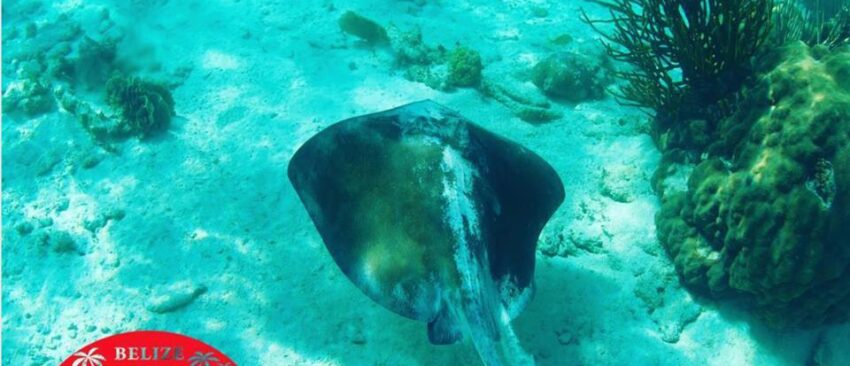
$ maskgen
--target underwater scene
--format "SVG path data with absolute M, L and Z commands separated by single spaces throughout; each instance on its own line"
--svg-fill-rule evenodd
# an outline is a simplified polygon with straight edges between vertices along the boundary
M 569 365 L 845 366 L 850 358 L 850 0 L 204 0 L 8 0 L 2 2 L 2 365 L 100 366 L 161 364 L 201 366 L 248 365 Z M 87 346 L 99 340 L 133 331 L 165 331 L 221 351 L 134 359 L 125 349 Z

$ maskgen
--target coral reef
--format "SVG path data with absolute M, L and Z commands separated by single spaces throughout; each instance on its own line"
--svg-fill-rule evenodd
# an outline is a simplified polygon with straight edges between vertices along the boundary
M 590 99 L 599 99 L 605 96 L 605 88 L 613 81 L 610 75 L 611 67 L 608 57 L 604 54 L 588 54 L 576 52 L 562 52 L 551 55 L 540 62 L 532 69 L 532 80 L 535 85 L 548 96 L 574 103 Z
M 356 36 L 371 46 L 385 45 L 389 43 L 389 38 L 386 29 L 374 21 L 364 17 L 352 11 L 347 11 L 338 19 L 338 25 L 343 32 Z
M 660 240 L 672 258 L 681 277 L 689 287 L 715 297 L 741 297 L 770 325 L 778 328 L 816 325 L 847 320 L 850 316 L 850 206 L 850 95 L 850 83 L 845 82 L 850 70 L 850 50 L 829 51 L 824 47 L 811 48 L 797 42 L 765 57 L 765 71 L 752 88 L 746 92 L 740 111 L 722 122 L 719 127 L 726 141 L 718 141 L 711 147 L 720 156 L 706 159 L 696 166 L 688 181 L 688 191 L 665 194 L 656 220 Z
M 112 134 L 119 135 L 134 135 L 142 137 L 146 137 L 156 132 L 166 129 L 174 112 L 174 102 L 170 93 L 164 86 L 137 78 L 118 75 L 112 77 L 106 84 L 106 101 L 121 114 L 121 122 L 115 125 L 116 130 Z
M 110 79 L 113 74 L 138 74 L 145 61 L 135 55 L 119 54 L 119 43 L 125 35 L 116 25 L 107 9 L 100 7 L 83 16 L 72 12 L 60 14 L 54 18 L 37 24 L 30 22 L 13 28 L 3 41 L 10 51 L 3 53 L 4 76 L 13 80 L 6 84 L 3 96 L 4 110 L 12 116 L 21 115 L 29 117 L 53 111 L 56 105 L 76 118 L 98 145 L 109 151 L 116 151 L 110 143 L 131 136 L 145 137 L 166 127 L 174 111 L 174 103 L 169 91 L 163 86 L 133 78 L 118 77 Z M 188 73 L 188 69 L 176 69 L 173 76 L 165 76 L 177 86 Z M 80 17 L 87 18 L 89 25 L 84 32 Z M 107 113 L 110 107 L 119 112 L 117 116 Z M 84 166 L 97 165 L 97 160 L 89 160 Z M 106 98 L 99 100 L 90 97 L 105 94 Z
M 850 92 L 846 76 L 850 73 L 850 51 L 843 50 L 846 15 L 812 15 L 799 5 L 767 0 L 732 1 L 608 0 L 594 2 L 610 10 L 612 20 L 593 20 L 582 16 L 595 29 L 604 22 L 613 23 L 613 33 L 602 33 L 608 54 L 633 66 L 616 74 L 627 82 L 617 94 L 625 103 L 656 110 L 652 135 L 665 156 L 653 180 L 663 205 L 656 218 L 659 239 L 672 259 L 685 286 L 712 298 L 740 298 L 770 325 L 778 328 L 812 326 L 850 319 L 850 199 L 850 164 Z M 678 172 L 688 176 L 685 190 L 667 180 Z M 698 162 L 692 171 L 675 168 L 678 163 Z

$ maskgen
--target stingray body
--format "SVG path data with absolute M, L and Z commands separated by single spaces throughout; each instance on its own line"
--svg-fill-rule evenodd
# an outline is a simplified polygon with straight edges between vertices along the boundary
M 432 101 L 421 101 L 386 111 L 352 118 L 334 124 L 311 138 L 296 152 L 289 165 L 289 177 L 333 258 L 348 278 L 373 300 L 398 314 L 428 323 L 428 337 L 435 344 L 452 344 L 467 332 L 486 365 L 525 364 L 531 358 L 523 353 L 508 323 L 525 308 L 532 296 L 536 244 L 540 231 L 564 198 L 563 186 L 555 171 L 540 157 L 523 147 L 473 124 L 455 112 Z

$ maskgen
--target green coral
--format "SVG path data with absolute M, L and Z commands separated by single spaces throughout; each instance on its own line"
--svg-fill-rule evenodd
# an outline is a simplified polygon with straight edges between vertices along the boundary
M 743 298 L 770 326 L 779 327 L 813 326 L 850 319 L 850 208 L 850 107 L 850 85 L 841 81 L 850 71 L 850 51 L 830 51 L 796 42 L 764 58 L 765 71 L 744 97 L 745 108 L 722 122 L 719 127 L 725 140 L 716 142 L 713 151 L 720 156 L 705 160 L 696 166 L 688 181 L 688 191 L 663 195 L 661 209 L 656 218 L 660 241 L 671 256 L 682 279 L 691 288 L 713 296 Z M 746 132 L 724 133 L 747 125 Z
M 404 75 L 409 80 L 422 83 L 436 90 L 445 91 L 451 91 L 459 87 L 477 87 L 481 84 L 483 64 L 477 51 L 469 48 L 460 46 L 448 52 L 441 46 L 434 48 L 425 45 L 421 40 L 421 35 L 417 30 L 408 33 L 394 32 L 393 48 L 396 52 L 396 64 L 405 67 Z
M 112 134 L 117 135 L 133 135 L 145 137 L 167 128 L 174 113 L 174 102 L 170 92 L 164 86 L 134 77 L 127 77 L 119 75 L 111 77 L 106 86 L 106 101 L 121 114 L 120 122 Z
M 447 63 L 448 69 L 447 84 L 456 87 L 475 87 L 479 85 L 481 81 L 481 74 L 483 67 L 480 55 L 477 51 L 463 46 L 457 47 L 448 54 Z
M 338 25 L 343 32 L 353 35 L 361 39 L 369 45 L 374 46 L 387 44 L 389 40 L 386 29 L 374 21 L 358 14 L 352 11 L 347 11 L 338 19 Z
M 561 52 L 550 56 L 535 65 L 532 71 L 532 82 L 547 95 L 551 97 L 575 103 L 590 99 L 599 99 L 604 97 L 606 88 L 613 80 L 610 76 L 610 63 L 605 55 L 583 54 L 576 52 Z

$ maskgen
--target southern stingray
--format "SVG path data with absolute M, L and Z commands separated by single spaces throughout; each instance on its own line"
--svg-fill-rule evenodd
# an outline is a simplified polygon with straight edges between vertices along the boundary
M 536 243 L 542 228 L 564 199 L 563 185 L 553 168 L 537 155 L 518 144 L 496 135 L 469 121 L 455 112 L 432 101 L 421 101 L 382 112 L 351 118 L 332 125 L 311 138 L 296 152 L 289 165 L 288 175 L 330 253 L 344 274 L 371 299 L 395 313 L 427 323 L 429 341 L 435 344 L 452 344 L 468 334 L 486 365 L 530 364 L 534 361 L 522 349 L 509 324 L 528 304 L 532 296 Z

